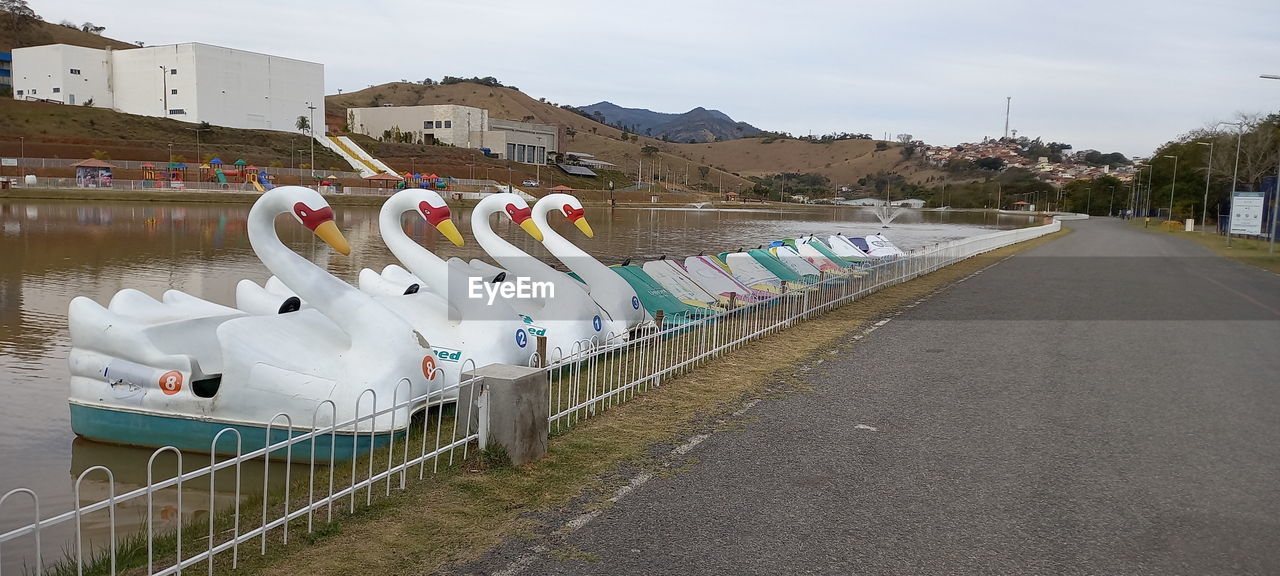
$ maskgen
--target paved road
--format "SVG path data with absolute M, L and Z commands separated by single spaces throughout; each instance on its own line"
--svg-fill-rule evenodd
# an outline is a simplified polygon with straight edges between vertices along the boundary
M 1076 233 L 996 265 L 913 308 L 807 374 L 817 392 L 759 403 L 742 429 L 714 434 L 688 454 L 695 462 L 677 475 L 651 480 L 575 532 L 541 540 L 551 553 L 527 554 L 513 567 L 510 562 L 539 541 L 515 543 L 470 570 L 556 574 L 1280 574 L 1280 276 L 1216 257 L 1190 242 L 1101 220 L 1071 223 Z

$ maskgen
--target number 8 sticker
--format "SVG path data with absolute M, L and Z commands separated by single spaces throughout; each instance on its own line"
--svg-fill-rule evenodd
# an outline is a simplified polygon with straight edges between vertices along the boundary
M 169 371 L 161 376 L 158 383 L 160 388 L 165 395 L 174 395 L 181 391 L 182 385 L 182 374 L 177 371 Z

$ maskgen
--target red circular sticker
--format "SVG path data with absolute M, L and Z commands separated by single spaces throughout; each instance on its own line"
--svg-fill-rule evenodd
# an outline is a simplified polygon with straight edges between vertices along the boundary
M 182 385 L 182 374 L 177 371 L 169 371 L 161 376 L 158 383 L 161 390 L 167 395 L 174 395 L 181 391 Z
M 422 365 L 423 375 L 429 380 L 434 380 L 435 376 L 436 364 L 435 360 L 433 356 L 426 356 L 423 360 Z

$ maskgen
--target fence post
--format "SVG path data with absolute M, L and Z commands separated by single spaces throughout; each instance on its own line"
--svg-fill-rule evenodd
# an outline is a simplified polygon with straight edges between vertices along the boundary
M 491 442 L 503 446 L 514 465 L 521 465 L 541 459 L 547 452 L 549 421 L 548 372 L 539 368 L 494 364 L 477 369 L 474 374 L 483 378 L 479 402 L 479 432 L 482 449 Z

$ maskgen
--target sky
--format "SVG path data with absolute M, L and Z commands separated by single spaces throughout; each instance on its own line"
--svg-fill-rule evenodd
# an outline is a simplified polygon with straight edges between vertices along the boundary
M 605 100 L 624 106 L 679 113 L 698 106 L 717 109 L 760 128 L 799 135 L 850 132 L 894 137 L 904 132 L 932 144 L 954 144 L 1003 135 L 1007 97 L 1012 97 L 1009 127 L 1020 135 L 1073 144 L 1075 148 L 1142 155 L 1192 129 L 1245 113 L 1280 111 L 1280 81 L 1259 79 L 1259 74 L 1280 74 L 1280 2 L 1262 0 L 1070 2 L 915 0 L 908 2 L 733 0 L 648 0 L 642 3 L 577 0 L 364 0 L 360 2 L 329 0 L 28 0 L 45 21 L 94 22 L 111 38 L 150 45 L 199 42 L 323 63 L 327 93 L 356 90 L 390 81 L 492 76 L 532 96 L 560 104 L 586 105 Z

